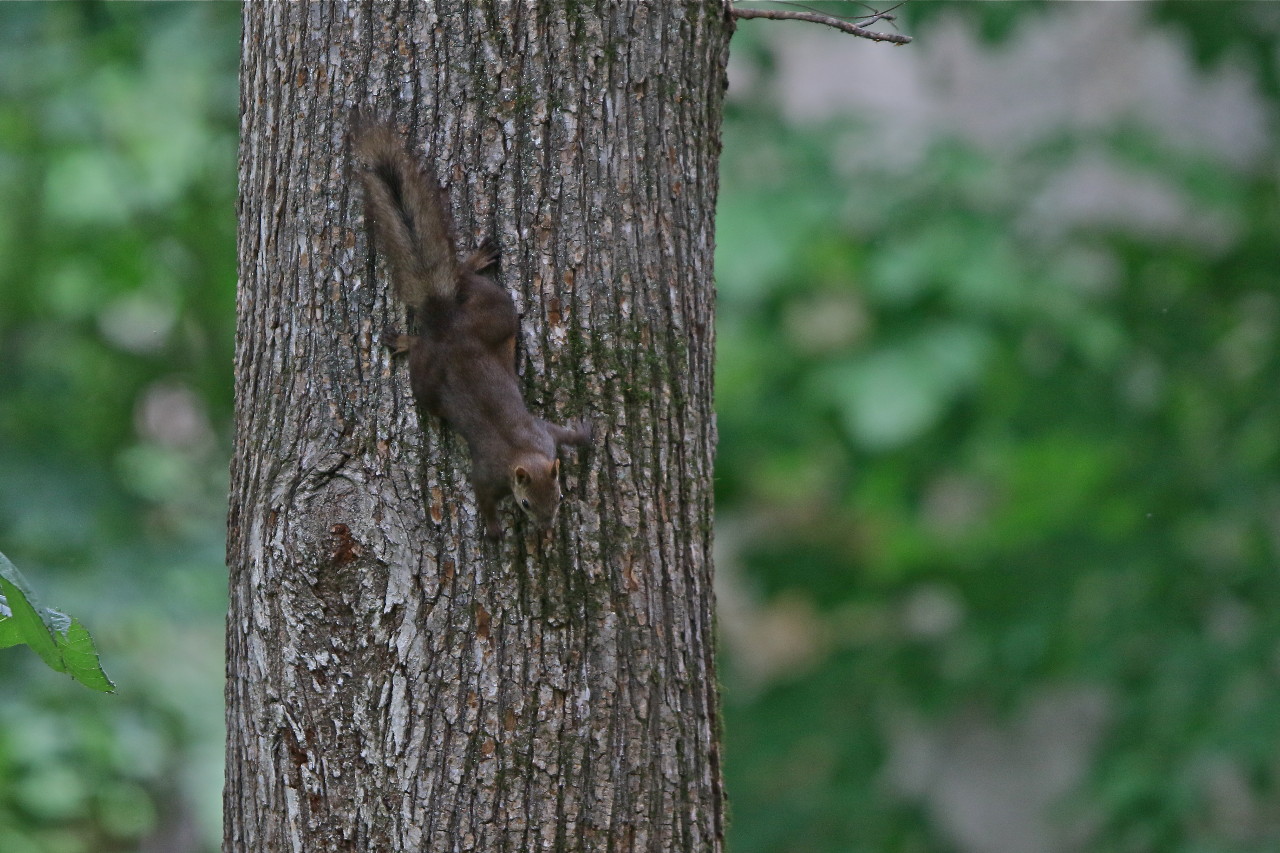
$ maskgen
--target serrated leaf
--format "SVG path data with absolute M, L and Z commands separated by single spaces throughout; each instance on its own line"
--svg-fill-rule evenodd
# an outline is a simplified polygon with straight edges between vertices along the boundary
M 12 614 L 10 618 L 16 626 L 20 641 L 32 648 L 50 668 L 60 671 L 64 671 L 51 628 L 42 620 L 39 613 L 20 588 L 13 583 L 8 576 L 0 575 L 0 592 L 4 593 Z
M 0 648 L 21 644 L 29 645 L 52 670 L 66 673 L 87 687 L 104 692 L 112 692 L 114 685 L 101 668 L 98 654 L 91 637 L 82 624 L 63 613 L 40 606 L 25 578 L 4 555 L 0 553 Z
M 60 644 L 62 657 L 66 664 L 66 672 L 86 687 L 103 692 L 113 692 L 114 684 L 101 668 L 99 656 L 90 634 L 78 620 L 71 619 L 67 631 L 60 636 L 64 639 Z

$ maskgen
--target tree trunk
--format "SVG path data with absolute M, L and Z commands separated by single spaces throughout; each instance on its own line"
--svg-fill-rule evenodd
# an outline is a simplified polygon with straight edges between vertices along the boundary
M 724 825 L 711 590 L 713 281 L 711 267 L 721 108 L 730 25 L 720 2 L 456 2 L 244 3 L 236 431 L 230 517 L 225 851 L 719 851 Z M 417 156 L 433 158 L 447 186 L 463 249 L 491 235 L 501 247 L 499 281 L 511 291 L 523 316 L 517 362 L 533 413 L 561 422 L 587 414 L 597 430 L 594 451 L 564 463 L 565 502 L 552 535 L 539 538 L 504 508 L 505 539 L 497 546 L 482 541 L 463 441 L 415 413 L 405 367 L 382 346 L 382 327 L 406 322 L 366 238 L 348 131 L 353 106 L 396 124 Z

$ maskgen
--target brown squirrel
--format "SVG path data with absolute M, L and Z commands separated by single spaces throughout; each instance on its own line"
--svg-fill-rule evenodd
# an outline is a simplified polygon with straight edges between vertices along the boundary
M 413 308 L 423 331 L 420 336 L 400 335 L 389 329 L 383 337 L 396 354 L 408 352 L 411 386 L 419 410 L 439 417 L 467 441 L 472 462 L 471 478 L 487 537 L 495 539 L 502 535 L 496 505 L 510 493 L 522 511 L 544 530 L 554 522 L 560 499 L 558 447 L 590 445 L 593 431 L 585 419 L 566 428 L 532 416 L 526 407 L 519 387 L 514 358 L 519 319 L 511 294 L 480 272 L 496 260 L 496 250 L 488 241 L 460 263 L 455 253 L 452 222 L 432 167 L 413 163 L 396 133 L 383 125 L 356 129 L 355 154 L 361 162 L 368 224 L 388 263 L 396 298 Z

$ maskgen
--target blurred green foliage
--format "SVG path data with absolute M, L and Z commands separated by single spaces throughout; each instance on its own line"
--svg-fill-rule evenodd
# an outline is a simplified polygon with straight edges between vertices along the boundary
M 847 119 L 800 128 L 781 121 L 776 105 L 753 98 L 733 103 L 726 124 L 718 231 L 718 530 L 725 571 L 756 597 L 742 630 L 759 638 L 779 625 L 785 664 L 761 672 L 760 641 L 726 657 L 727 772 L 735 853 L 952 850 L 923 799 L 901 795 L 890 773 L 901 721 L 943 729 L 976 710 L 1010 726 L 1036 695 L 1067 683 L 1104 696 L 1104 734 L 1082 788 L 1059 807 L 1065 821 L 1094 827 L 1091 851 L 1263 851 L 1280 845 L 1280 575 L 1276 571 L 1280 532 L 1280 263 L 1275 135 L 1266 168 L 1234 168 L 1131 126 L 1065 130 L 1012 156 L 944 136 L 906 173 L 850 154 L 875 135 Z M 1095 151 L 1170 186 L 1201 217 L 1231 224 L 1228 239 L 1197 239 L 1122 221 L 1084 222 L 1053 231 L 1029 225 L 1031 200 L 1079 154 Z M 1219 6 L 1235 41 L 1274 46 L 1275 29 L 1249 28 L 1260 4 L 1179 4 L 1150 10 L 1189 29 Z M 1006 38 L 1016 17 L 1042 14 L 1041 3 L 969 6 L 992 38 Z M 1278 96 L 1268 68 L 1252 67 L 1273 111 Z M 946 4 L 925 4 L 917 24 L 926 25 Z M 1242 788 L 1222 795 L 1224 776 Z
M 120 689 L 116 696 L 91 696 L 19 654 L 0 654 L 0 847 L 6 853 L 99 853 L 140 849 L 182 851 L 217 849 L 221 772 L 221 688 L 225 571 L 222 558 L 234 319 L 235 162 L 239 10 L 237 4 L 28 4 L 0 5 L 0 240 L 0 537 L 1 547 L 39 583 L 45 601 L 87 619 Z
M 943 725 L 976 709 L 1008 721 L 1057 685 L 1083 685 L 1102 696 L 1106 720 L 1081 787 L 1058 808 L 1065 820 L 1085 820 L 1097 851 L 1266 851 L 1277 846 L 1278 636 L 1277 346 L 1280 211 L 1273 141 L 1269 170 L 1226 166 L 1132 126 L 1065 131 L 1010 156 L 940 137 L 908 172 L 855 157 L 869 130 L 844 120 L 795 127 L 767 98 L 732 104 L 726 122 L 719 226 L 718 535 L 731 595 L 721 592 L 732 851 L 958 851 L 935 807 L 893 781 L 900 725 Z M 0 4 L 0 256 L 0 546 L 43 582 L 49 602 L 91 619 L 121 693 L 90 698 L 13 654 L 0 657 L 0 845 L 6 853 L 216 850 L 221 761 L 222 545 L 233 326 L 237 9 L 235 4 Z M 1138 228 L 1122 220 L 1076 224 L 1054 233 L 1027 226 L 1027 201 L 1084 150 L 1166 183 L 1225 230 L 1217 242 Z M 1152 3 L 1144 14 L 1177 30 L 1202 67 L 1240 61 L 1275 108 L 1274 30 L 1258 24 L 1259 4 Z M 1054 4 L 914 4 L 901 14 L 923 52 L 933 19 L 960 13 L 996 45 Z M 770 48 L 742 28 L 733 55 L 769 73 Z M 1225 818 L 1215 784 L 1241 780 Z M 734 643 L 734 623 L 770 643 Z M 850 40 L 849 51 L 887 49 Z

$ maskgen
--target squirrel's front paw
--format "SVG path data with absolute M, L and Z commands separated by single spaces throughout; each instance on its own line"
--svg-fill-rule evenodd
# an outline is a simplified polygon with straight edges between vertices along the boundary
M 593 422 L 586 418 L 581 418 L 575 422 L 575 430 L 577 434 L 578 442 L 579 446 L 589 446 L 593 444 L 595 436 Z

